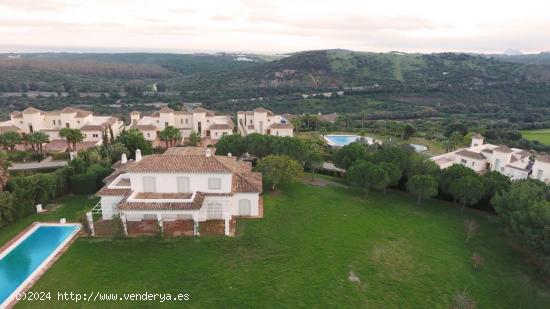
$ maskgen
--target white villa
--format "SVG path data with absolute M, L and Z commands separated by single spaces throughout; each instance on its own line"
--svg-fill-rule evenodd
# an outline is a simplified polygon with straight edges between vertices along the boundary
M 241 135 L 245 136 L 252 133 L 258 133 L 263 135 L 284 136 L 293 136 L 293 125 L 287 119 L 280 115 L 275 115 L 272 111 L 262 108 L 257 108 L 253 111 L 245 111 L 247 112 L 239 111 L 237 114 L 238 128 Z
M 96 146 L 102 144 L 104 132 L 110 135 L 111 130 L 114 138 L 121 132 L 124 125 L 118 118 L 109 116 L 97 116 L 89 111 L 68 107 L 55 111 L 44 111 L 30 107 L 21 112 L 15 111 L 10 114 L 10 120 L 0 123 L 0 132 L 12 130 L 24 135 L 35 132 L 41 132 L 45 133 L 49 136 L 50 142 L 46 147 L 49 150 L 64 150 L 55 148 L 66 147 L 66 141 L 61 139 L 58 135 L 59 130 L 66 127 L 79 129 L 86 135 L 82 143 L 77 144 L 77 149 L 82 149 Z
M 224 115 L 217 115 L 212 111 L 199 107 L 190 112 L 186 111 L 175 111 L 168 107 L 164 107 L 158 111 L 153 112 L 151 115 L 141 117 L 140 112 L 134 111 L 130 113 L 131 124 L 127 128 L 136 128 L 143 133 L 144 137 L 151 142 L 157 140 L 159 132 L 168 126 L 172 126 L 180 130 L 184 139 L 190 135 L 192 131 L 198 132 L 203 138 L 208 137 L 213 140 L 217 140 L 224 135 L 229 135 L 233 133 L 234 124 L 230 116 Z
M 238 161 L 229 154 L 225 156 L 213 155 L 210 148 L 190 147 L 172 147 L 163 154 L 149 155 L 142 158 L 138 149 L 135 161 L 126 161 L 124 157 L 117 165 L 113 174 L 106 178 L 107 184 L 96 194 L 101 197 L 100 203 L 103 220 L 111 220 L 114 215 L 119 215 L 123 222 L 126 234 L 142 233 L 151 223 L 158 224 L 165 234 L 178 235 L 198 235 L 204 229 L 200 225 L 217 225 L 221 234 L 232 235 L 236 217 L 257 218 L 264 216 L 261 198 L 262 186 L 262 173 L 251 172 L 251 163 Z
M 530 177 L 549 183 L 550 181 L 550 155 L 538 155 L 533 159 L 533 153 L 528 151 L 516 148 L 510 148 L 504 145 L 494 145 L 484 143 L 484 137 L 476 133 L 472 138 L 470 147 L 463 148 L 444 154 L 430 158 L 442 169 L 446 168 L 454 164 L 461 164 L 481 174 L 487 171 L 497 171 L 509 177 L 513 180 L 522 179 Z

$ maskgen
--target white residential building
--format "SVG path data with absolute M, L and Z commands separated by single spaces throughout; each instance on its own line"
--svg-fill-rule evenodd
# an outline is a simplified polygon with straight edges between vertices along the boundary
M 548 183 L 550 180 L 550 156 L 546 155 L 541 155 L 537 156 L 533 159 L 534 154 L 528 151 L 516 148 L 510 148 L 504 145 L 494 145 L 484 143 L 484 137 L 478 134 L 472 137 L 472 141 L 470 147 L 462 148 L 452 152 L 432 157 L 431 159 L 442 169 L 446 168 L 454 164 L 461 164 L 481 174 L 488 171 L 497 171 L 508 176 L 513 180 L 522 179 L 529 177 L 535 178 Z
M 132 234 L 133 226 L 142 226 L 149 222 L 158 223 L 168 234 L 195 235 L 199 234 L 199 224 L 210 221 L 220 222 L 226 235 L 230 234 L 230 226 L 236 217 L 263 217 L 263 208 L 260 195 L 262 191 L 262 174 L 251 171 L 251 163 L 238 161 L 229 154 L 225 156 L 212 155 L 210 148 L 190 147 L 170 147 L 164 154 L 151 155 L 142 157 L 137 153 L 135 162 L 120 162 L 112 175 L 106 178 L 107 184 L 97 193 L 101 198 L 102 218 L 108 221 L 118 214 L 124 222 L 128 233 Z
M 272 111 L 262 108 L 257 108 L 253 111 L 247 111 L 245 112 L 241 111 L 237 113 L 237 119 L 239 131 L 242 136 L 245 136 L 252 133 L 258 133 L 263 135 L 284 136 L 293 136 L 293 125 L 287 119 L 280 115 L 275 115 Z
M 10 114 L 10 120 L 0 123 L 0 132 L 13 130 L 24 135 L 35 132 L 42 132 L 48 134 L 51 143 L 45 147 L 49 150 L 63 150 L 61 149 L 55 149 L 57 145 L 61 147 L 66 147 L 66 142 L 60 138 L 58 134 L 60 129 L 67 127 L 80 129 L 85 136 L 83 142 L 77 145 L 77 149 L 87 148 L 102 144 L 104 132 L 110 137 L 111 133 L 115 137 L 119 135 L 124 125 L 118 118 L 109 116 L 97 116 L 89 111 L 69 107 L 56 111 L 44 111 L 30 107 L 21 112 L 15 111 Z
M 216 141 L 224 135 L 229 135 L 233 133 L 234 124 L 230 116 L 224 115 L 217 115 L 212 111 L 199 107 L 190 112 L 186 111 L 175 111 L 168 107 L 164 107 L 158 111 L 153 112 L 151 115 L 141 117 L 140 112 L 135 111 L 130 114 L 131 123 L 128 128 L 136 128 L 141 131 L 146 139 L 150 141 L 157 140 L 159 132 L 168 126 L 177 128 L 181 131 L 183 139 L 188 138 L 192 131 L 198 132 L 203 138 L 208 137 Z

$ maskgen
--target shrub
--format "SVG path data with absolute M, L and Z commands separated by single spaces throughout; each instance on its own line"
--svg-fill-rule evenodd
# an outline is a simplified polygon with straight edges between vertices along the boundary
M 79 217 L 79 221 L 82 225 L 83 229 L 89 237 L 92 233 L 91 228 L 88 221 L 86 214 L 86 212 L 83 212 Z
M 112 224 L 113 232 L 113 237 L 121 239 L 126 237 L 126 236 L 124 232 L 124 225 L 119 215 L 115 216 L 114 216 L 111 223 Z

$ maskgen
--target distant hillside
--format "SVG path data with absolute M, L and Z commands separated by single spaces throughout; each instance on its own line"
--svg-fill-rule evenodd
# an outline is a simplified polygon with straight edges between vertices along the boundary
M 187 75 L 193 74 L 252 67 L 259 63 L 265 62 L 264 58 L 256 55 L 223 53 L 215 54 L 205 54 L 201 53 L 195 54 L 144 53 L 30 53 L 30 54 L 20 54 L 21 59 L 28 60 L 43 60 L 50 61 L 54 60 L 67 61 L 88 61 L 112 63 L 141 64 L 158 65 L 168 70 Z M 0 60 L 9 58 L 11 54 L 0 54 Z
M 526 64 L 537 64 L 550 65 L 550 52 L 542 52 L 538 54 L 533 54 L 511 55 L 492 55 L 495 59 L 512 62 Z
M 187 86 L 199 88 L 209 87 L 233 89 L 247 87 L 258 88 L 279 87 L 325 89 L 347 87 L 387 88 L 406 87 L 419 87 L 424 88 L 448 86 L 472 86 L 517 83 L 524 81 L 550 83 L 550 66 L 524 64 L 497 60 L 492 57 L 450 53 L 432 54 L 376 53 L 357 52 L 342 50 L 323 50 L 297 53 L 279 60 L 263 63 L 251 68 L 208 73 L 190 77 L 186 79 Z

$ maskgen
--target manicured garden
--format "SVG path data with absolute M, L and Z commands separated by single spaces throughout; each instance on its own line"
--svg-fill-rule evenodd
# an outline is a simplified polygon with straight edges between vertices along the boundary
M 143 293 L 190 293 L 190 300 L 185 304 L 195 307 L 291 307 L 448 308 L 456 291 L 465 292 L 481 308 L 550 308 L 550 288 L 530 263 L 531 259 L 514 240 L 491 221 L 487 213 L 466 209 L 462 214 L 455 204 L 432 200 L 415 207 L 415 198 L 403 192 L 371 193 L 367 202 L 360 191 L 338 187 L 315 187 L 298 183 L 283 193 L 265 195 L 265 219 L 241 220 L 238 225 L 238 236 L 234 238 L 217 237 L 165 239 L 151 238 L 115 240 L 80 238 L 33 287 L 34 291 L 68 292 Z M 138 302 L 80 302 L 79 307 L 135 308 Z M 480 231 L 466 243 L 464 220 L 476 220 Z M 46 308 L 75 307 L 75 302 L 40 302 L 40 306 Z M 471 258 L 476 252 L 485 260 L 479 271 L 473 268 Z M 181 307 L 181 302 L 160 303 L 140 303 L 144 306 Z M 36 308 L 37 302 L 20 302 L 18 308 Z M 68 199 L 68 205 L 82 205 L 88 202 Z M 69 206 L 58 211 L 73 209 Z
M 547 145 L 550 145 L 550 129 L 539 129 L 535 130 L 523 130 L 521 131 L 522 137 L 527 139 L 530 140 L 536 140 Z

